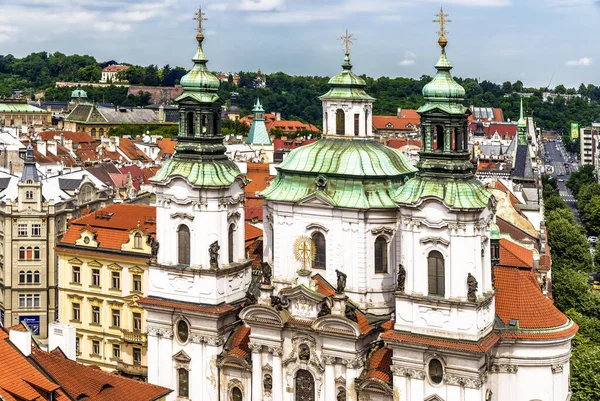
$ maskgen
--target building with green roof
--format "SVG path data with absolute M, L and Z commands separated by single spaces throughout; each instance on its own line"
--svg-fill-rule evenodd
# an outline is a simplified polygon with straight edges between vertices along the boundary
M 51 112 L 29 104 L 27 103 L 26 99 L 4 99 L 0 98 L 0 125 L 7 127 L 14 127 L 31 126 L 35 127 L 48 126 L 52 125 L 52 114 Z

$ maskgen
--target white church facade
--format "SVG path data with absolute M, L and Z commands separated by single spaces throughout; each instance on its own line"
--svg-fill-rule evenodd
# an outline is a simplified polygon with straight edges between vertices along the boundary
M 181 81 L 184 91 L 179 99 L 180 121 L 177 152 L 152 179 L 156 189 L 158 257 L 150 264 L 150 296 L 139 301 L 148 311 L 148 381 L 174 390 L 167 400 L 282 401 L 566 401 L 570 398 L 569 377 L 570 343 L 578 328 L 543 295 L 533 271 L 532 251 L 500 237 L 495 221 L 496 200 L 475 177 L 467 141 L 468 109 L 462 105 L 465 91 L 451 76 L 443 30 L 438 42 L 442 50 L 433 80 L 423 88 L 425 103 L 418 111 L 421 116 L 421 153 L 416 170 L 402 153 L 378 143 L 371 135 L 372 97 L 365 92 L 366 82 L 353 73 L 347 48 L 342 73 L 330 79 L 330 91 L 322 97 L 324 138 L 293 151 L 278 167 L 278 177 L 260 194 L 264 200 L 264 260 L 261 271 L 253 272 L 244 248 L 244 187 L 248 180 L 225 155 L 220 126 L 219 80 L 207 70 L 200 29 L 193 69 Z

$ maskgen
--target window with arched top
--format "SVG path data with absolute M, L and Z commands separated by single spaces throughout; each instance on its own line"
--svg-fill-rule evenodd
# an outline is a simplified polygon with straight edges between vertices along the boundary
M 435 296 L 445 296 L 445 274 L 444 257 L 440 252 L 436 251 L 431 251 L 428 256 L 428 294 Z
M 21 284 L 25 284 L 26 280 L 26 275 L 24 271 L 20 271 L 22 272 L 19 272 L 19 283 Z
M 40 282 L 40 273 L 39 271 L 35 271 L 33 274 L 33 280 L 34 284 L 39 284 Z
M 436 150 L 441 151 L 445 150 L 444 149 L 444 129 L 442 125 L 436 125 L 435 128 L 436 149 Z
M 311 236 L 311 238 L 314 243 L 315 247 L 315 257 L 312 268 L 316 269 L 326 269 L 326 240 L 324 234 L 320 232 L 314 232 Z
M 25 247 L 20 247 L 19 250 L 19 260 L 24 260 L 26 257 Z
M 344 135 L 345 133 L 345 114 L 343 110 L 339 108 L 336 112 L 336 134 L 339 135 Z
M 183 224 L 178 227 L 177 233 L 178 235 L 178 264 L 189 265 L 190 263 L 190 231 L 187 225 Z
M 142 249 L 142 235 L 138 232 L 139 233 L 135 233 L 134 238 L 134 249 Z
M 99 136 L 102 136 L 100 137 L 104 136 L 104 128 L 100 128 L 99 131 Z
M 241 390 L 237 387 L 233 387 L 231 394 L 230 400 L 233 401 L 243 401 L 243 395 Z
M 26 250 L 26 259 L 28 260 L 32 260 L 33 258 L 33 248 L 31 247 L 27 247 Z
M 39 247 L 35 247 L 33 253 L 33 259 L 36 260 L 40 260 L 41 258 L 41 254 L 40 249 Z
M 33 282 L 33 273 L 32 271 L 28 271 L 27 270 L 26 277 L 27 284 L 32 284 Z
M 93 128 L 91 130 L 91 136 L 95 138 L 96 138 L 96 130 L 97 129 Z
M 382 236 L 376 238 L 374 245 L 374 253 L 375 273 L 387 273 L 388 269 L 388 246 L 386 238 Z
M 234 261 L 234 257 L 235 235 L 235 228 L 234 224 L 230 224 L 229 226 L 228 233 L 228 257 L 229 263 L 233 263 Z
M 186 131 L 187 136 L 192 137 L 194 136 L 194 125 L 195 121 L 194 117 L 194 113 L 190 111 L 186 114 L 187 124 L 187 133 Z

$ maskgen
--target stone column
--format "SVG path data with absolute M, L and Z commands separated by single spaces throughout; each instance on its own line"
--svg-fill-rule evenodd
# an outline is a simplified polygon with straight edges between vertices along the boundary
M 283 400 L 283 387 L 282 362 L 281 358 L 283 350 L 281 346 L 269 347 L 269 352 L 271 352 L 273 357 L 272 362 L 273 367 L 272 376 L 273 381 L 272 396 L 272 400 Z
M 357 401 L 357 395 L 355 387 L 355 379 L 359 376 L 361 371 L 364 366 L 364 363 L 361 357 L 358 357 L 353 359 L 347 359 L 343 361 L 343 364 L 346 365 L 346 372 L 345 376 L 346 380 L 346 393 L 347 401 Z
M 159 377 L 158 382 L 152 384 L 157 384 L 168 388 L 177 389 L 177 379 L 175 375 L 172 363 L 169 363 L 158 367 Z M 169 360 L 173 353 L 172 350 L 172 342 L 173 332 L 169 329 L 161 329 L 159 333 L 162 337 L 158 340 L 159 346 L 159 359 L 161 355 L 169 355 Z
M 159 337 L 157 336 L 159 328 L 149 325 L 147 330 L 148 332 L 148 347 L 147 352 L 148 374 L 148 382 L 154 384 L 158 384 L 159 372 Z
M 262 357 L 261 353 L 262 349 L 262 345 L 254 343 L 250 343 L 249 347 L 252 353 L 252 401 L 262 401 L 262 392 L 263 388 L 262 373 Z
M 336 392 L 335 373 L 335 369 L 334 365 L 336 357 L 330 356 L 324 356 L 323 358 L 326 365 L 325 368 L 325 400 L 328 401 L 332 400 L 336 400 Z

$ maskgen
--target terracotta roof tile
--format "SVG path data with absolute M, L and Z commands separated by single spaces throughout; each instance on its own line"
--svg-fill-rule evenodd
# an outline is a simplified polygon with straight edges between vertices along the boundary
M 250 351 L 248 347 L 249 342 L 250 328 L 242 324 L 242 325 L 237 328 L 234 333 L 232 339 L 230 346 L 230 350 L 227 354 L 236 354 L 246 359 L 250 356 Z
M 510 200 L 513 205 L 521 204 L 521 203 L 518 198 L 514 195 L 512 191 L 511 191 L 500 180 L 496 180 L 495 184 L 494 185 L 495 188 L 500 190 L 509 194 L 509 196 Z
M 151 160 L 139 149 L 135 146 L 135 142 L 131 139 L 123 137 L 119 139 L 119 143 L 118 147 L 119 151 L 125 155 L 125 157 L 131 161 L 138 161 L 147 162 Z
M 372 115 L 372 123 L 376 130 L 387 130 L 394 129 L 392 130 L 414 131 L 414 127 L 420 126 L 420 116 L 416 110 L 406 109 L 402 109 L 400 118 L 396 115 L 390 116 L 380 116 Z
M 105 249 L 120 250 L 123 244 L 129 242 L 129 231 L 138 227 L 143 232 L 153 235 L 156 233 L 156 208 L 152 206 L 129 204 L 114 204 L 72 221 L 69 228 L 63 237 L 60 244 L 67 244 L 74 245 L 81 236 L 82 229 L 94 230 L 95 234 L 95 238 L 99 243 L 99 248 Z
M 149 401 L 156 400 L 170 393 L 170 389 L 124 377 L 92 368 L 68 359 L 59 353 L 49 353 L 36 348 L 32 352 L 32 356 L 54 379 L 58 381 L 67 392 L 75 399 L 80 399 L 83 395 L 87 396 L 86 400 L 95 401 Z
M 62 136 L 66 140 L 71 140 L 74 144 L 83 143 L 94 143 L 95 141 L 88 133 L 80 131 L 75 132 L 67 131 L 44 131 L 37 134 L 41 139 L 45 141 L 52 140 L 57 136 Z
M 284 149 L 295 149 L 301 146 L 307 145 L 318 140 L 315 138 L 303 140 L 301 139 L 291 139 L 285 140 L 278 138 L 273 138 L 274 151 L 278 151 Z
M 311 277 L 311 278 L 317 282 L 317 292 L 318 292 L 326 296 L 333 296 L 336 292 L 333 286 L 318 273 Z
M 157 159 L 164 160 L 171 158 L 175 153 L 175 146 L 177 145 L 177 141 L 176 141 L 171 138 L 163 138 L 156 141 L 157 145 L 160 149 L 159 155 Z
M 506 266 L 529 268 L 533 268 L 533 251 L 518 245 L 517 244 L 506 239 L 500 239 L 500 264 Z
M 365 379 L 373 378 L 381 380 L 390 385 L 392 384 L 392 375 L 391 368 L 393 351 L 390 348 L 382 347 L 372 354 L 368 361 L 368 366 L 366 369 Z
M 439 338 L 413 334 L 402 332 L 396 332 L 393 330 L 388 330 L 381 335 L 382 339 L 403 343 L 404 342 L 424 345 L 447 349 L 460 350 L 477 353 L 485 353 L 495 345 L 499 339 L 499 337 L 496 333 L 492 333 L 483 339 L 477 342 L 466 341 L 462 340 L 443 339 Z
M 219 306 L 196 304 L 166 300 L 155 298 L 150 298 L 142 298 L 138 300 L 138 303 L 150 306 L 164 307 L 168 308 L 179 309 L 217 314 L 226 313 L 235 309 L 235 307 L 231 305 L 227 304 L 217 305 Z
M 257 227 L 247 223 L 245 223 L 245 241 L 255 240 L 263 235 L 263 230 Z
M 44 392 L 55 392 L 55 399 L 58 401 L 69 400 L 63 390 L 59 385 L 48 378 L 39 370 L 10 342 L 8 333 L 0 327 L 0 394 L 5 401 L 20 401 L 24 400 L 39 401 L 45 401 Z
M 365 315 L 361 312 L 358 310 L 356 311 L 357 323 L 362 334 L 366 334 L 373 330 L 373 327 L 369 324 L 367 319 Z

